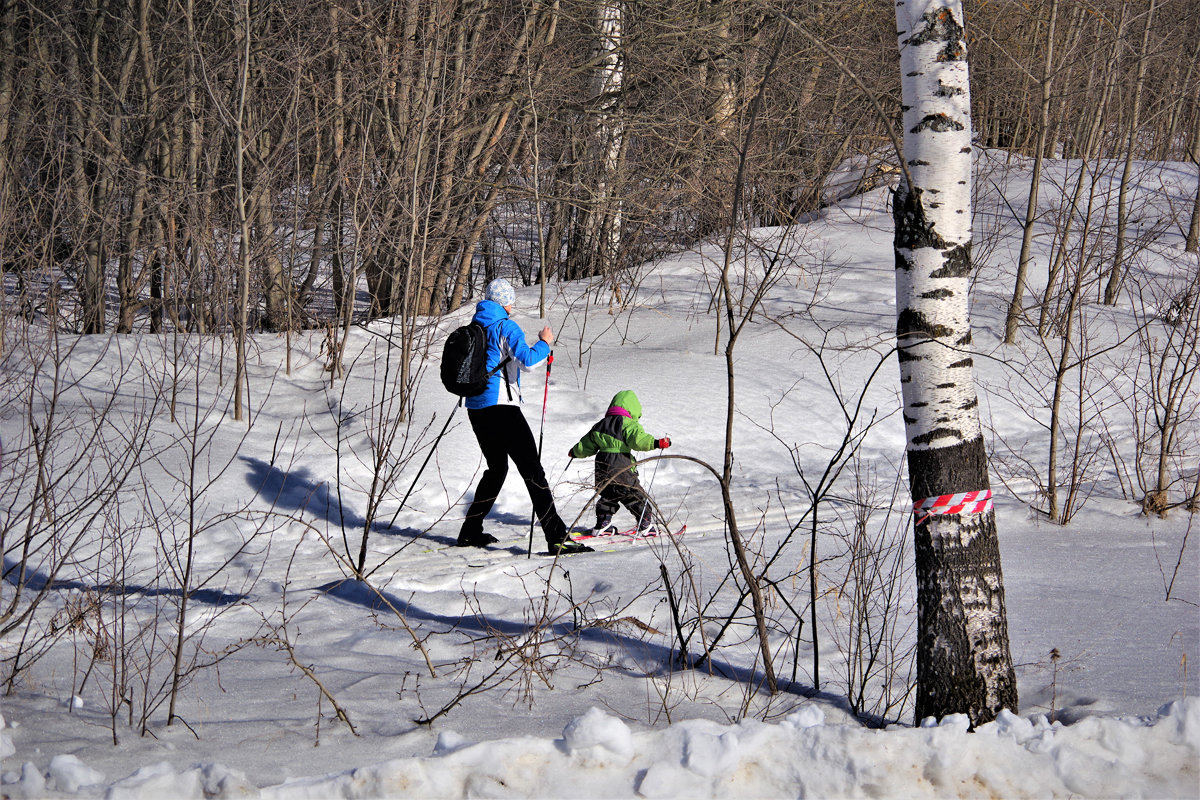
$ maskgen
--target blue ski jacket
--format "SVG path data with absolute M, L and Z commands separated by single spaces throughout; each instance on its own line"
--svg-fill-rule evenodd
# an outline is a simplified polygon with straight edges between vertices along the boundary
M 550 346 L 540 339 L 532 346 L 527 344 L 524 332 L 518 324 L 509 317 L 503 306 L 491 300 L 483 300 L 477 305 L 473 320 L 479 322 L 487 332 L 487 367 L 490 372 L 506 357 L 510 358 L 505 367 L 490 377 L 486 390 L 480 394 L 465 399 L 466 408 L 476 410 L 500 404 L 517 404 L 521 402 L 520 389 L 520 371 L 535 366 L 547 358 L 550 352 Z

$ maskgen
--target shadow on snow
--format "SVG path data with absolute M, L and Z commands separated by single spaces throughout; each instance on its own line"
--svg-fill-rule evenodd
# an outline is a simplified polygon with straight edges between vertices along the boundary
M 263 460 L 242 455 L 240 459 L 248 465 L 246 483 L 274 508 L 289 511 L 306 513 L 325 521 L 334 527 L 362 531 L 366 526 L 366 517 L 347 508 L 326 480 L 318 480 L 311 470 L 303 467 L 286 472 Z M 413 528 L 395 527 L 383 518 L 372 521 L 370 528 L 372 532 L 392 536 L 403 536 L 412 540 L 423 539 L 442 544 L 453 544 L 456 539 Z
M 421 622 L 445 626 L 445 633 L 458 629 L 468 635 L 487 635 L 519 636 L 532 632 L 536 627 L 520 621 L 493 618 L 481 614 L 457 615 L 432 612 L 385 590 L 378 590 L 358 581 L 347 579 L 320 585 L 317 590 L 338 601 L 361 606 L 375 612 L 397 613 L 410 623 Z M 581 641 L 619 646 L 638 654 L 646 662 L 658 666 L 637 677 L 660 677 L 679 668 L 674 648 L 621 633 L 610 627 L 589 627 L 578 631 Z M 703 667 L 728 680 L 764 688 L 767 679 L 760 669 L 741 667 L 721 659 L 711 658 Z M 818 691 L 800 682 L 780 679 L 779 691 L 811 699 L 818 698 L 846 708 L 845 698 L 826 691 Z M 571 620 L 564 618 L 546 627 L 546 635 L 554 638 L 571 636 L 575 627 Z
M 112 596 L 139 595 L 147 597 L 182 597 L 182 590 L 177 587 L 146 586 L 134 583 L 90 583 L 77 579 L 52 579 L 36 569 L 23 569 L 20 560 L 7 557 L 3 561 L 3 582 L 15 586 L 23 585 L 26 591 L 42 592 L 49 589 L 89 591 Z M 234 605 L 247 599 L 249 595 L 242 593 L 233 593 L 218 589 L 198 589 L 189 594 L 189 600 L 219 607 Z

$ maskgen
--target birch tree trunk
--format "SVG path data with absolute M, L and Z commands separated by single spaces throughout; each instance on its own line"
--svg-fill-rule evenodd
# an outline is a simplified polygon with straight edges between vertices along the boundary
M 1033 230 L 1037 219 L 1037 208 L 1039 197 L 1039 187 L 1044 163 L 1046 143 L 1050 122 L 1051 88 L 1058 0 L 1051 0 L 1041 81 L 1041 103 L 1035 156 L 1018 261 L 1014 292 L 1006 317 L 1004 343 L 1011 344 L 1015 341 L 1018 325 L 1023 313 L 1023 301 L 1029 265 L 1032 259 Z
M 585 185 L 579 230 L 575 233 L 568 258 L 571 263 L 569 274 L 575 276 L 607 274 L 615 267 L 620 248 L 622 221 L 621 203 L 617 192 L 625 135 L 624 106 L 621 98 L 624 82 L 624 8 L 621 0 L 603 0 L 597 7 L 597 38 L 592 51 L 593 68 L 591 91 L 596 103 L 595 113 L 588 126 L 587 161 L 594 165 L 595 173 L 590 186 Z
M 16 43 L 14 33 L 17 17 L 16 0 L 0 0 L 0 226 L 9 220 L 9 189 L 11 178 L 9 174 L 9 141 L 10 119 L 14 105 L 13 75 L 16 56 Z M 7 235 L 7 229 L 0 227 L 0 235 Z M 4 253 L 5 259 L 9 257 L 6 249 Z
M 597 94 L 602 98 L 597 126 L 597 138 L 600 149 L 601 172 L 597 186 L 596 206 L 599 219 L 597 252 L 602 269 L 606 271 L 615 267 L 620 247 L 622 220 L 621 200 L 615 196 L 615 187 L 620 171 L 620 159 L 624 149 L 625 129 L 621 96 L 624 80 L 624 11 L 621 2 L 603 2 L 600 11 L 600 50 L 602 54 L 595 78 Z
M 1200 184 L 1198 184 L 1193 200 L 1193 206 L 1188 230 L 1185 242 L 1185 252 L 1194 253 L 1200 252 Z M 1200 113 L 1193 113 L 1193 125 L 1188 152 L 1188 158 L 1196 168 L 1200 168 Z M 1200 88 L 1194 95 L 1193 106 L 1200 107 Z
M 1104 293 L 1104 305 L 1115 305 L 1123 278 L 1128 223 L 1129 195 L 1133 161 L 1139 133 L 1140 115 L 1150 41 L 1152 21 L 1157 0 L 1150 0 L 1138 60 L 1126 154 L 1118 196 L 1118 209 L 1116 247 L 1112 266 Z
M 901 0 L 896 7 L 901 65 L 905 173 L 894 200 L 898 356 L 901 372 L 910 484 L 914 505 L 923 507 L 915 519 L 915 558 L 918 610 L 916 719 L 964 713 L 974 726 L 992 720 L 1002 708 L 1017 708 L 1017 687 L 1009 647 L 997 528 L 990 498 L 987 460 L 973 381 L 968 296 L 971 261 L 971 132 L 969 82 L 962 4 L 957 0 Z M 972 507 L 932 505 L 930 499 L 970 492 L 985 492 Z
M 236 116 L 233 122 L 236 126 L 235 175 L 235 205 L 239 226 L 238 247 L 239 259 L 236 286 L 235 328 L 234 332 L 236 353 L 234 397 L 234 420 L 239 421 L 245 420 L 244 403 L 244 387 L 247 380 L 247 347 L 250 282 L 250 231 L 244 175 L 244 164 L 246 157 L 246 147 L 244 131 L 245 111 L 251 52 L 250 39 L 251 33 L 249 0 L 240 0 L 237 23 L 241 26 L 238 43 L 241 53 L 239 63 Z

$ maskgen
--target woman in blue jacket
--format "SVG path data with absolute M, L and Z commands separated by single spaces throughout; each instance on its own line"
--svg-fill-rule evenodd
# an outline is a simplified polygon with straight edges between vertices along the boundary
M 587 547 L 568 538 L 565 524 L 558 513 L 538 453 L 532 432 L 521 410 L 520 372 L 544 361 L 549 356 L 554 337 L 549 325 L 540 330 L 538 341 L 529 347 L 522 329 L 510 316 L 515 299 L 515 289 L 503 278 L 490 282 L 473 318 L 487 331 L 487 367 L 489 371 L 503 365 L 490 379 L 484 392 L 465 399 L 470 422 L 486 462 L 486 466 L 457 539 L 457 546 L 485 547 L 497 541 L 495 537 L 483 532 L 483 520 L 490 511 L 504 483 L 510 457 L 523 479 L 533 504 L 534 511 L 552 553 L 568 553 L 588 551 Z

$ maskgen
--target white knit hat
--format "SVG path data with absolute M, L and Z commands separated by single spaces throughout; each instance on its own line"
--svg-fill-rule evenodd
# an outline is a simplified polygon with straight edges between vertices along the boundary
M 515 290 L 509 281 L 503 278 L 497 278 L 489 283 L 486 288 L 485 295 L 485 299 L 493 301 L 502 306 L 507 307 L 513 305 L 516 299 Z

